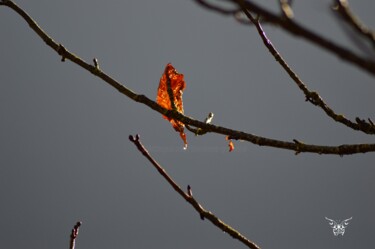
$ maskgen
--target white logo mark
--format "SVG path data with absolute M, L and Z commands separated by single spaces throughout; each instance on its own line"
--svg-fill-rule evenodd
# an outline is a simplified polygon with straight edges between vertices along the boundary
M 348 226 L 349 222 L 352 218 L 352 217 L 348 219 L 342 220 L 344 221 L 330 219 L 326 217 L 325 218 L 327 221 L 328 219 L 329 224 L 333 230 L 333 234 L 336 236 L 338 236 L 340 233 L 343 236 L 345 232 L 345 228 Z

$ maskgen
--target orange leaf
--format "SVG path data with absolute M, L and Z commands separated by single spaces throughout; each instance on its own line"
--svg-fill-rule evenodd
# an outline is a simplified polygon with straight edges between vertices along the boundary
M 184 90 L 186 86 L 184 79 L 184 75 L 177 72 L 175 68 L 169 63 L 168 63 L 160 80 L 157 95 L 157 100 L 156 98 L 157 103 L 168 110 L 172 110 L 172 104 L 168 92 L 168 80 L 170 81 L 171 89 L 173 93 L 173 101 L 177 111 L 183 114 L 184 113 L 182 95 Z M 184 129 L 185 125 L 181 122 L 164 116 L 162 116 L 170 122 L 175 130 L 180 133 L 180 136 L 184 142 L 184 150 L 187 146 L 186 134 L 184 133 Z
M 234 150 L 234 144 L 230 138 L 229 140 L 229 136 L 226 136 L 226 140 L 230 142 L 228 143 L 229 151 L 230 152 Z
M 229 152 L 233 151 L 234 149 L 234 142 L 233 144 L 232 140 L 230 140 L 228 145 L 229 147 Z

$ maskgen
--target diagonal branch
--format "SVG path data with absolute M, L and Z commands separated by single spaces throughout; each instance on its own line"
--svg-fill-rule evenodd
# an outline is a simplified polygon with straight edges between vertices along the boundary
M 370 29 L 364 24 L 360 21 L 358 17 L 352 12 L 349 6 L 349 4 L 347 0 L 334 0 L 335 4 L 332 8 L 337 11 L 343 18 L 346 22 L 350 24 L 357 32 L 359 34 L 367 38 L 372 44 L 375 49 L 375 32 Z
M 199 121 L 184 115 L 174 110 L 168 110 L 160 106 L 156 102 L 141 94 L 137 94 L 114 79 L 101 70 L 98 66 L 89 64 L 68 50 L 62 45 L 56 42 L 40 28 L 36 22 L 23 10 L 10 0 L 1 0 L 0 5 L 8 6 L 24 18 L 25 21 L 29 24 L 30 28 L 36 32 L 43 40 L 46 44 L 58 53 L 62 57 L 62 61 L 69 60 L 85 69 L 101 79 L 126 96 L 135 101 L 143 104 L 163 115 L 182 122 L 186 125 L 197 127 L 207 132 L 211 132 L 228 136 L 232 139 L 237 139 L 247 141 L 260 146 L 267 146 L 295 151 L 297 154 L 301 152 L 308 152 L 322 154 L 326 154 L 347 155 L 359 153 L 375 152 L 375 144 L 346 144 L 335 146 L 316 145 L 284 141 L 258 136 L 248 133 Z
M 281 55 L 276 49 L 272 43 L 267 36 L 260 23 L 258 19 L 253 17 L 249 11 L 246 8 L 240 0 L 238 3 L 242 9 L 245 14 L 249 19 L 255 26 L 265 46 L 270 53 L 288 74 L 300 89 L 305 95 L 307 101 L 311 102 L 312 104 L 319 107 L 330 117 L 337 122 L 341 123 L 355 130 L 361 131 L 367 134 L 375 134 L 375 125 L 372 124 L 371 121 L 367 122 L 358 118 L 356 122 L 351 121 L 340 114 L 336 114 L 325 102 L 318 93 L 314 91 L 310 91 L 305 84 L 286 62 Z M 363 122 L 359 122 L 359 120 Z
M 296 36 L 301 37 L 314 44 L 334 54 L 343 60 L 353 64 L 373 75 L 375 75 L 375 61 L 364 58 L 336 43 L 312 31 L 293 20 L 289 18 L 285 18 L 284 14 L 278 15 L 273 13 L 260 6 L 252 1 L 241 1 L 246 8 L 253 13 L 259 15 L 262 19 L 268 23 L 272 23 L 279 26 L 288 32 Z M 220 11 L 220 9 L 214 5 L 210 4 L 203 0 L 196 0 L 194 1 L 204 7 L 222 14 L 235 16 L 234 17 L 238 20 L 237 16 L 238 12 L 234 10 L 226 10 Z M 229 2 L 238 3 L 238 0 L 228 0 Z M 242 24 L 247 22 L 241 21 Z
M 137 148 L 151 163 L 175 191 L 191 205 L 192 205 L 195 210 L 199 213 L 202 220 L 207 219 L 213 224 L 224 232 L 228 233 L 229 235 L 238 240 L 248 247 L 252 249 L 259 249 L 259 247 L 253 242 L 248 239 L 239 232 L 221 220 L 209 211 L 205 210 L 199 202 L 193 197 L 192 192 L 190 186 L 188 186 L 188 190 L 186 194 L 171 177 L 167 173 L 163 167 L 152 157 L 141 142 L 138 133 L 135 138 L 130 135 L 129 140 L 134 143 Z

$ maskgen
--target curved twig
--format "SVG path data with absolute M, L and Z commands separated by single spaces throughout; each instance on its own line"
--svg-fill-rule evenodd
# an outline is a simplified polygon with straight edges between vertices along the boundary
M 245 8 L 261 17 L 263 22 L 271 23 L 275 24 L 279 26 L 288 32 L 294 35 L 301 37 L 326 50 L 336 55 L 343 60 L 353 64 L 373 75 L 375 75 L 375 61 L 367 59 L 358 55 L 350 50 L 343 47 L 303 26 L 292 19 L 286 18 L 283 14 L 279 15 L 273 13 L 261 7 L 257 4 L 251 1 L 227 0 L 234 3 L 244 2 Z M 232 11 L 218 11 L 213 4 L 208 4 L 203 0 L 194 0 L 199 4 L 204 7 L 222 14 L 235 16 L 237 21 L 238 19 L 236 16 L 239 13 Z M 247 22 L 241 21 L 241 23 L 247 24 Z M 202 4 L 203 1 L 206 4 Z
M 3 0 L 0 5 L 8 6 L 24 18 L 24 19 L 35 32 L 42 38 L 44 42 L 54 50 L 62 57 L 62 61 L 69 60 L 73 62 L 100 78 L 123 94 L 135 101 L 143 104 L 165 116 L 182 122 L 186 125 L 194 126 L 208 132 L 216 133 L 228 136 L 232 139 L 244 140 L 260 146 L 266 146 L 285 149 L 295 151 L 296 153 L 307 152 L 322 154 L 327 154 L 346 155 L 359 153 L 374 152 L 375 150 L 375 144 L 345 144 L 337 146 L 330 146 L 306 144 L 298 144 L 291 142 L 267 138 L 240 131 L 227 128 L 199 121 L 184 115 L 174 110 L 168 110 L 160 106 L 156 102 L 141 94 L 137 94 L 114 79 L 101 70 L 99 67 L 89 64 L 65 48 L 63 45 L 56 42 L 42 30 L 34 20 L 23 10 L 10 0 Z
M 333 9 L 337 11 L 343 18 L 346 22 L 350 24 L 357 32 L 359 34 L 367 38 L 372 44 L 375 49 L 375 32 L 370 29 L 363 24 L 359 19 L 351 10 L 349 6 L 349 4 L 347 0 L 334 0 L 335 6 L 334 4 Z
M 164 178 L 179 195 L 185 199 L 188 203 L 194 207 L 194 208 L 199 214 L 202 220 L 207 219 L 213 223 L 213 224 L 224 232 L 228 233 L 229 235 L 238 240 L 248 247 L 252 249 L 259 249 L 259 247 L 253 242 L 248 239 L 239 232 L 221 220 L 209 211 L 205 210 L 199 202 L 193 197 L 190 185 L 188 185 L 187 192 L 186 194 L 173 179 L 169 176 L 165 170 L 149 153 L 145 147 L 141 143 L 139 135 L 137 133 L 136 137 L 129 135 L 129 140 L 134 143 L 137 148 L 151 163 Z
M 239 4 L 245 14 L 248 18 L 255 26 L 265 46 L 271 54 L 275 59 L 283 68 L 304 94 L 307 102 L 308 101 L 314 105 L 319 107 L 330 117 L 337 122 L 341 123 L 355 130 L 361 131 L 367 134 L 375 134 L 375 126 L 369 122 L 367 122 L 358 118 L 356 122 L 351 121 L 340 114 L 336 114 L 325 102 L 317 92 L 309 90 L 306 85 L 299 77 L 290 67 L 282 57 L 267 36 L 260 23 L 258 19 L 254 18 L 251 14 L 239 0 Z M 363 122 L 358 122 L 358 119 L 362 121 Z

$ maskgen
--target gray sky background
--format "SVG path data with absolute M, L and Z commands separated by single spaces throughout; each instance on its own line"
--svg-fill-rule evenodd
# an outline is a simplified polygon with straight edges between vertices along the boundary
M 68 248 L 70 230 L 78 219 L 83 222 L 77 242 L 77 249 L 109 248 L 245 248 L 241 244 L 206 221 L 201 221 L 198 214 L 178 196 L 128 140 L 129 134 L 141 134 L 142 141 L 152 154 L 184 189 L 190 183 L 195 197 L 207 208 L 263 248 L 368 248 L 375 243 L 375 202 L 373 197 L 375 153 L 341 157 L 304 154 L 296 156 L 290 151 L 255 146 L 250 143 L 235 141 L 235 150 L 229 154 L 224 136 L 209 134 L 198 138 L 187 132 L 189 149 L 183 152 L 182 141 L 167 121 L 147 107 L 132 101 L 89 73 L 70 62 L 62 63 L 56 53 L 46 46 L 19 16 L 9 8 L 0 7 L 0 54 L 0 248 L 14 249 L 27 248 Z M 203 120 L 209 112 L 215 113 L 213 123 L 267 137 L 291 141 L 295 139 L 314 144 L 374 143 L 374 138 L 351 130 L 334 122 L 319 109 L 304 101 L 304 96 L 266 50 L 254 29 L 239 24 L 234 20 L 203 9 L 192 1 L 183 0 L 137 1 L 35 1 L 17 0 L 19 4 L 57 41 L 86 61 L 98 58 L 102 69 L 134 91 L 155 98 L 159 80 L 166 64 L 170 61 L 185 78 L 187 87 L 184 93 L 184 106 L 186 115 Z M 280 52 L 309 88 L 318 91 L 335 111 L 353 119 L 357 117 L 375 119 L 374 78 L 328 53 L 273 26 L 265 26 L 266 32 Z M 295 17 L 301 23 L 360 53 L 330 11 L 330 1 L 294 1 Z M 371 27 L 375 27 L 375 1 L 351 1 L 352 9 Z M 343 237 L 334 237 L 325 217 L 336 219 L 353 218 Z M 264 5 L 277 12 L 276 1 L 266 1 Z

